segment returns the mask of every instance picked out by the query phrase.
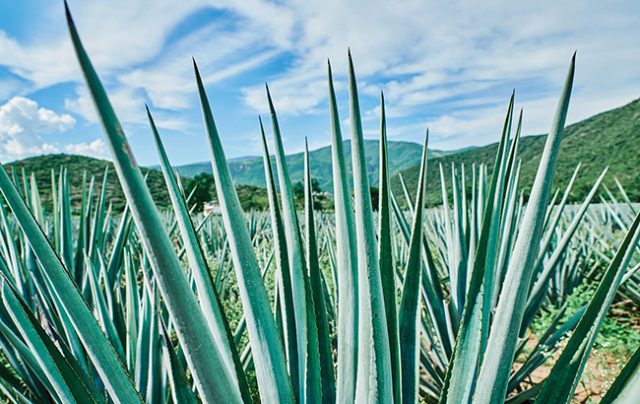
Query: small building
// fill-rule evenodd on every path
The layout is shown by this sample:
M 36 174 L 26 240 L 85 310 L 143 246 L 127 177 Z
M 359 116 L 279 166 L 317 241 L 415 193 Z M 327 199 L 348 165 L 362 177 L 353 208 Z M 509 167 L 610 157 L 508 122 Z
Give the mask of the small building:
M 220 206 L 218 202 L 216 201 L 210 201 L 212 202 L 207 202 L 204 204 L 203 211 L 204 215 L 207 216 L 211 214 L 216 215 L 221 215 L 222 211 Z

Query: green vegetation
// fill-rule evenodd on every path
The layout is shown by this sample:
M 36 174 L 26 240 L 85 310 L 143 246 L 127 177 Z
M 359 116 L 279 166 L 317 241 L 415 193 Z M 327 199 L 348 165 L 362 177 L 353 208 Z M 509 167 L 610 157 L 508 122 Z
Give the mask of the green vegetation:
M 602 328 L 595 341 L 594 349 L 608 354 L 611 359 L 618 361 L 618 366 L 625 365 L 619 358 L 628 358 L 640 345 L 640 333 L 638 333 L 638 307 L 621 298 L 616 306 L 603 322 Z M 562 323 L 570 319 L 569 313 L 574 313 L 586 305 L 595 293 L 597 284 L 590 279 L 585 279 L 584 283 L 580 285 L 566 298 L 566 308 L 562 309 L 557 306 L 548 306 L 534 321 L 531 328 L 533 333 L 540 337 L 549 327 L 552 321 L 560 314 Z
M 107 199 L 115 211 L 120 212 L 126 204 L 126 200 L 118 179 L 112 162 L 85 156 L 62 154 L 54 154 L 33 157 L 13 162 L 5 165 L 8 172 L 13 173 L 16 179 L 22 183 L 23 171 L 27 178 L 33 175 L 40 190 L 42 202 L 46 210 L 50 210 L 52 206 L 52 190 L 51 185 L 52 175 L 57 176 L 59 169 L 65 167 L 69 173 L 69 178 L 71 205 L 75 212 L 80 206 L 82 197 L 81 193 L 83 178 L 85 174 L 87 179 L 94 178 L 97 186 L 101 183 L 106 169 L 108 169 L 107 184 Z M 193 192 L 190 200 L 196 212 L 201 212 L 204 204 L 216 200 L 215 184 L 212 174 L 199 174 L 193 177 L 182 177 L 181 182 L 188 195 Z M 247 211 L 268 209 L 267 193 L 265 188 L 251 185 L 237 185 L 236 189 L 243 209 Z M 141 168 L 143 174 L 146 178 L 146 182 L 154 201 L 158 207 L 163 209 L 171 207 L 165 184 L 161 172 L 155 169 Z M 320 189 L 318 181 L 314 179 L 315 207 L 320 210 L 331 209 L 333 205 L 330 195 Z M 294 184 L 296 206 L 302 208 L 304 204 L 303 183 L 299 181 Z
M 593 182 L 605 167 L 610 167 L 604 185 L 615 194 L 620 194 L 614 179 L 618 179 L 632 201 L 640 201 L 640 176 L 636 173 L 640 161 L 637 145 L 640 140 L 640 99 L 626 105 L 597 115 L 567 127 L 561 145 L 562 160 L 558 161 L 556 183 L 557 188 L 565 188 L 576 166 L 581 162 L 581 169 L 569 199 L 572 203 L 585 197 Z M 52 171 L 66 166 L 71 174 L 69 179 L 72 186 L 72 206 L 77 207 L 80 201 L 79 191 L 83 172 L 101 182 L 105 166 L 109 168 L 108 189 L 109 201 L 118 212 L 124 207 L 125 200 L 111 162 L 83 156 L 59 154 L 33 157 L 7 164 L 6 167 L 20 175 L 23 168 L 27 174 L 34 174 L 42 193 L 43 200 L 47 207 L 51 204 L 50 182 Z M 436 206 L 442 203 L 439 165 L 447 174 L 453 166 L 464 165 L 468 173 L 474 164 L 486 164 L 489 171 L 497 149 L 497 143 L 486 146 L 446 152 L 431 149 L 428 167 L 427 206 Z M 265 210 L 268 206 L 261 158 L 256 157 L 229 159 L 229 167 L 244 210 Z M 408 142 L 389 142 L 389 170 L 392 175 L 400 173 L 408 189 L 416 189 L 421 145 Z M 182 176 L 183 187 L 190 192 L 199 183 L 193 199 L 199 212 L 203 203 L 215 200 L 215 187 L 209 163 L 196 163 L 175 168 Z M 330 146 L 309 152 L 314 171 L 315 191 L 321 200 L 316 202 L 318 209 L 331 208 L 330 196 L 321 193 L 333 191 Z M 524 136 L 520 139 L 521 179 L 523 194 L 528 197 L 544 143 L 544 136 Z M 154 201 L 162 208 L 169 207 L 168 198 L 160 172 L 156 169 L 142 168 Z M 377 191 L 379 142 L 374 140 L 364 140 L 368 175 L 374 196 Z M 303 175 L 303 155 L 299 153 L 286 156 L 292 179 L 301 190 Z M 397 174 L 390 182 L 395 194 L 404 194 Z M 350 142 L 344 141 L 345 158 L 349 160 L 351 151 Z M 302 193 L 298 192 L 295 202 L 299 208 L 303 205 Z M 466 188 L 471 191 L 471 177 L 466 175 Z M 350 179 L 351 165 L 349 161 L 346 168 Z M 405 200 L 400 201 L 406 207 Z
M 566 187 L 576 166 L 581 163 L 581 171 L 569 201 L 578 201 L 584 198 L 595 180 L 605 167 L 609 167 L 605 185 L 616 193 L 617 189 L 615 182 L 616 177 L 627 192 L 632 201 L 640 201 L 640 176 L 637 169 L 640 164 L 640 98 L 624 106 L 604 112 L 572 125 L 567 126 L 562 141 L 560 151 L 561 158 L 558 162 L 554 185 L 560 188 Z M 431 159 L 428 166 L 427 206 L 435 206 L 441 203 L 439 166 L 441 165 L 446 173 L 450 172 L 452 164 L 456 166 L 464 165 L 469 173 L 473 164 L 486 164 L 491 174 L 491 165 L 499 144 L 492 144 Z M 525 136 L 520 139 L 519 156 L 522 162 L 521 173 L 521 182 L 525 197 L 529 195 L 545 141 L 545 136 Z M 400 172 L 409 189 L 414 189 L 417 183 L 419 166 L 415 166 Z M 397 178 L 392 181 L 396 193 L 403 193 Z M 471 177 L 467 175 L 467 189 L 471 188 Z
M 593 352 L 590 356 L 581 381 L 573 401 L 594 403 L 600 401 L 620 372 L 628 360 L 640 345 L 640 318 L 639 307 L 628 300 L 619 299 L 614 305 L 604 320 L 593 346 Z M 594 295 L 597 283 L 590 279 L 584 279 L 584 283 L 575 289 L 567 298 L 564 307 L 549 306 L 542 311 L 532 324 L 531 329 L 534 336 L 533 340 L 542 338 L 553 322 L 560 316 L 562 322 L 570 321 L 570 313 L 574 313 L 582 309 Z M 546 369 L 542 368 L 538 373 L 544 373 Z
M 230 172 L 236 184 L 252 185 L 262 187 L 266 187 L 261 157 L 242 157 L 228 160 L 228 164 Z M 419 163 L 422 149 L 420 144 L 401 141 L 393 141 L 388 143 L 389 153 L 389 170 L 393 174 Z M 331 146 L 326 146 L 309 152 L 309 158 L 313 165 L 313 176 L 317 179 L 319 188 L 326 192 L 332 192 L 333 186 Z M 375 140 L 364 140 L 366 159 L 366 164 L 370 183 L 375 186 L 378 182 L 379 141 Z M 287 155 L 287 160 L 292 182 L 303 182 L 304 162 L 303 153 Z M 211 173 L 211 165 L 207 162 L 184 165 L 176 168 L 181 175 L 190 177 L 203 173 Z M 351 144 L 349 140 L 344 140 L 343 145 L 346 160 L 351 161 Z M 443 156 L 450 152 L 430 150 L 430 156 Z M 347 169 L 351 177 L 351 164 L 347 163 Z
M 48 210 L 52 205 L 51 183 L 52 175 L 56 175 L 61 167 L 65 167 L 70 172 L 69 179 L 71 204 L 73 208 L 79 208 L 81 201 L 81 193 L 83 178 L 85 171 L 88 179 L 93 177 L 96 181 L 96 186 L 101 184 L 106 169 L 108 169 L 107 190 L 108 200 L 115 210 L 122 211 L 126 202 L 113 165 L 110 161 L 83 156 L 62 154 L 53 154 L 28 158 L 10 163 L 5 166 L 8 172 L 13 172 L 18 179 L 22 179 L 23 170 L 27 176 L 34 176 L 40 190 L 42 201 Z M 143 175 L 147 175 L 147 183 L 155 202 L 161 207 L 165 208 L 169 207 L 168 198 L 162 175 L 159 171 L 142 168 Z
M 37 181 L 25 181 L 18 187 L 0 164 L 0 188 L 9 210 L 0 205 L 0 391 L 4 400 L 15 402 L 239 403 L 262 402 L 433 403 L 570 402 L 578 390 L 601 329 L 606 336 L 620 327 L 637 327 L 634 322 L 611 325 L 606 318 L 612 307 L 639 290 L 625 286 L 640 266 L 640 213 L 627 199 L 620 203 L 608 194 L 599 205 L 592 204 L 606 172 L 600 174 L 578 205 L 567 204 L 576 183 L 572 176 L 559 199 L 552 198 L 552 184 L 556 173 L 575 70 L 574 54 L 526 205 L 521 197 L 519 154 L 521 120 L 514 121 L 514 96 L 510 101 L 490 175 L 483 165 L 467 171 L 473 185 L 467 194 L 460 165 L 452 167 L 449 185 L 442 174 L 441 194 L 451 193 L 440 208 L 425 210 L 428 156 L 428 133 L 423 146 L 417 187 L 403 192 L 407 207 L 404 211 L 391 187 L 384 96 L 381 100 L 378 209 L 373 210 L 354 65 L 349 54 L 349 100 L 353 174 L 351 191 L 330 65 L 328 69 L 334 212 L 316 212 L 312 162 L 306 149 L 302 190 L 291 179 L 274 102 L 267 87 L 275 158 L 271 158 L 262 121 L 263 164 L 269 212 L 243 212 L 226 159 L 203 80 L 194 59 L 194 71 L 212 162 L 212 172 L 222 217 L 191 214 L 186 190 L 172 167 L 149 109 L 148 115 L 171 208 L 158 210 L 99 78 L 83 46 L 67 8 L 67 19 L 73 46 L 104 129 L 127 203 L 122 214 L 107 209 L 108 191 L 93 192 L 87 180 L 80 183 L 80 208 L 72 215 L 69 171 L 62 169 L 51 179 L 52 211 L 44 213 Z M 623 337 L 635 352 L 604 395 L 603 402 L 633 403 L 640 376 L 639 340 Z M 296 193 L 304 195 L 304 209 L 296 208 Z

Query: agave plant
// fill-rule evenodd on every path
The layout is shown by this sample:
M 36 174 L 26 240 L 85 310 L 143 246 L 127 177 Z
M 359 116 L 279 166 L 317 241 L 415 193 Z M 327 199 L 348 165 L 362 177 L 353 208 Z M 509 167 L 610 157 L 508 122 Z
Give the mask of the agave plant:
M 633 206 L 593 208 L 591 204 L 606 173 L 602 174 L 580 206 L 567 206 L 573 178 L 557 204 L 552 184 L 573 81 L 574 55 L 528 202 L 524 200 L 519 182 L 518 142 L 521 131 L 521 114 L 513 136 L 514 96 L 510 101 L 494 166 L 451 167 L 451 193 L 442 166 L 443 207 L 425 207 L 428 131 L 425 141 L 417 190 L 403 189 L 406 209 L 390 188 L 384 96 L 381 100 L 379 204 L 376 217 L 370 196 L 354 64 L 349 54 L 349 94 L 353 184 L 351 189 L 330 65 L 328 79 L 335 213 L 315 212 L 311 180 L 314 163 L 305 152 L 305 207 L 302 216 L 296 210 L 275 104 L 267 87 L 275 158 L 274 168 L 263 123 L 259 122 L 264 152 L 264 166 L 270 210 L 268 215 L 242 212 L 203 81 L 194 60 L 194 69 L 222 218 L 194 215 L 179 178 L 173 170 L 150 110 L 146 110 L 173 209 L 157 210 L 113 108 L 66 9 L 71 39 L 101 121 L 128 207 L 121 214 L 110 211 L 104 172 L 102 189 L 94 195 L 96 178 L 84 178 L 80 211 L 72 212 L 67 170 L 52 175 L 53 209 L 44 211 L 34 177 L 8 173 L 0 165 L 0 189 L 11 212 L 0 205 L 0 271 L 2 275 L 0 315 L 0 390 L 10 402 L 44 401 L 79 402 L 417 402 L 568 402 L 572 397 L 601 324 L 622 282 L 634 278 L 640 215 L 633 215 Z M 640 354 L 634 353 L 603 401 L 632 402 L 637 389 Z M 541 309 L 553 304 L 562 310 L 531 350 L 525 350 L 532 321 Z M 565 297 L 584 279 L 597 279 L 597 290 L 587 305 L 574 313 L 566 313 Z M 555 352 L 556 359 L 549 377 L 536 385 L 528 377 Z M 612 220 L 619 227 L 617 233 L 606 228 Z

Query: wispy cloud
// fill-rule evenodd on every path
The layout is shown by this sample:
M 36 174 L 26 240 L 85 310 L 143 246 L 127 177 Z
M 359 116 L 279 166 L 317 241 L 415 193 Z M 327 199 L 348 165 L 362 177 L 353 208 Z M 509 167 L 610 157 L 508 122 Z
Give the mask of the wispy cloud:
M 98 158 L 105 158 L 107 152 L 105 143 L 101 139 L 97 139 L 91 142 L 71 144 L 65 146 L 65 152 L 72 154 L 78 154 Z
M 288 123 L 294 148 L 299 148 L 305 135 L 312 145 L 326 143 L 326 60 L 331 58 L 342 113 L 346 96 L 346 48 L 351 47 L 354 55 L 367 134 L 374 135 L 378 127 L 380 90 L 385 92 L 391 137 L 420 142 L 425 128 L 430 126 L 434 147 L 452 148 L 494 141 L 500 128 L 506 102 L 513 88 L 517 89 L 517 102 L 525 110 L 525 133 L 544 132 L 572 52 L 578 49 L 578 65 L 574 95 L 569 118 L 575 120 L 637 98 L 640 85 L 640 54 L 636 39 L 640 37 L 640 3 L 633 0 L 601 1 L 542 1 L 526 3 L 498 0 L 479 3 L 402 0 L 390 3 L 386 0 L 286 0 L 280 1 L 174 0 L 98 0 L 89 2 L 71 1 L 71 8 L 85 44 L 107 88 L 116 110 L 146 159 L 154 159 L 148 136 L 134 136 L 147 127 L 143 104 L 150 104 L 162 130 L 191 133 L 201 125 L 194 86 L 191 57 L 196 57 L 208 87 L 214 89 L 216 111 L 222 110 L 221 126 L 228 128 L 230 155 L 246 150 L 247 134 L 253 133 L 255 122 L 247 117 L 268 110 L 263 82 L 268 82 L 279 113 Z M 0 29 L 0 101 L 19 95 L 59 106 L 98 132 L 96 116 L 73 55 L 60 5 L 43 1 L 31 20 L 16 23 L 30 26 L 28 30 Z M 206 151 L 190 152 L 184 142 L 176 142 L 174 149 L 179 159 L 206 158 Z M 43 146 L 55 144 L 41 137 Z
M 42 107 L 36 102 L 28 98 L 17 96 L 0 106 L 0 160 L 9 161 L 41 154 L 47 154 L 64 152 L 74 154 L 78 154 L 101 158 L 106 158 L 106 146 L 102 139 L 96 139 L 86 142 L 61 144 L 53 139 L 54 135 L 66 133 L 76 125 L 76 120 L 69 114 L 61 114 L 49 109 Z
M 64 131 L 74 126 L 76 122 L 74 118 L 67 114 L 58 114 L 51 110 L 40 107 L 32 100 L 22 97 L 14 97 L 0 107 L 0 156 L 3 160 L 20 158 L 36 154 L 57 152 L 58 148 L 43 137 L 49 134 Z
M 334 58 L 338 80 L 345 79 L 345 46 L 350 45 L 354 51 L 358 76 L 367 85 L 361 85 L 361 93 L 376 98 L 384 89 L 390 117 L 408 117 L 433 126 L 433 139 L 457 137 L 459 143 L 463 133 L 484 139 L 495 134 L 502 118 L 501 113 L 492 118 L 483 116 L 486 111 L 501 110 L 512 88 L 519 88 L 518 96 L 527 103 L 537 100 L 554 103 L 550 96 L 555 96 L 562 82 L 568 61 L 574 49 L 579 49 L 579 60 L 576 97 L 605 98 L 620 103 L 637 97 L 640 73 L 635 66 L 640 63 L 636 37 L 640 37 L 640 5 L 636 2 L 564 2 L 546 1 L 524 4 L 505 1 L 496 1 L 479 3 L 402 1 L 391 7 L 384 1 L 340 2 L 336 1 L 302 2 L 285 2 L 301 29 L 292 43 L 292 52 L 296 55 L 291 67 L 272 80 L 280 113 L 296 115 L 314 113 L 326 99 L 323 67 L 328 56 Z M 263 90 L 251 87 L 243 90 L 245 103 L 258 111 L 265 109 Z M 529 117 L 529 128 L 537 130 L 543 124 L 536 114 Z M 373 107 L 368 116 L 374 118 L 377 107 Z M 449 146 L 465 145 L 448 141 Z

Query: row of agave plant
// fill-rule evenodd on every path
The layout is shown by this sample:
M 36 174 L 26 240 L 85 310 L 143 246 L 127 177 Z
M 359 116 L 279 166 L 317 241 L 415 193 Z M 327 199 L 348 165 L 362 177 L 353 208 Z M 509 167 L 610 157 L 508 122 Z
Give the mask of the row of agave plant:
M 521 114 L 515 125 L 512 95 L 493 167 L 452 168 L 450 192 L 443 184 L 443 207 L 427 211 L 424 206 L 427 154 L 426 139 L 417 190 L 404 192 L 406 211 L 389 186 L 384 99 L 381 107 L 379 203 L 376 218 L 371 205 L 355 74 L 349 57 L 353 191 L 348 180 L 336 99 L 329 67 L 329 99 L 333 157 L 335 213 L 314 212 L 309 157 L 305 158 L 305 211 L 301 217 L 296 211 L 276 112 L 269 95 L 275 150 L 275 171 L 261 124 L 270 215 L 244 214 L 235 191 L 200 73 L 194 65 L 222 219 L 190 215 L 189 200 L 170 164 L 150 112 L 149 116 L 173 210 L 158 212 L 103 87 L 83 47 L 67 9 L 71 39 L 106 133 L 118 177 L 129 202 L 123 214 L 111 214 L 106 196 L 106 179 L 100 190 L 87 178 L 78 215 L 72 214 L 66 170 L 52 180 L 54 205 L 51 214 L 44 213 L 35 181 L 23 175 L 21 181 L 0 168 L 0 188 L 12 215 L 0 204 L 0 267 L 1 273 L 0 342 L 4 358 L 0 365 L 0 389 L 11 402 L 49 401 L 72 402 L 398 402 L 570 402 L 601 325 L 616 294 L 637 297 L 637 243 L 640 221 L 629 202 L 618 203 L 610 193 L 598 208 L 589 207 L 602 183 L 604 172 L 580 206 L 566 205 L 571 186 L 552 197 L 552 182 L 573 81 L 573 58 L 529 199 L 525 205 L 519 188 L 518 142 L 521 130 Z M 632 402 L 637 395 L 640 354 L 635 352 L 602 401 Z M 566 296 L 585 279 L 599 282 L 592 299 L 576 313 L 566 313 Z M 529 327 L 539 311 L 552 304 L 562 310 L 530 348 Z M 553 355 L 556 360 L 547 379 L 533 384 L 530 375 Z M 229 301 L 239 297 L 242 313 L 229 311 Z

